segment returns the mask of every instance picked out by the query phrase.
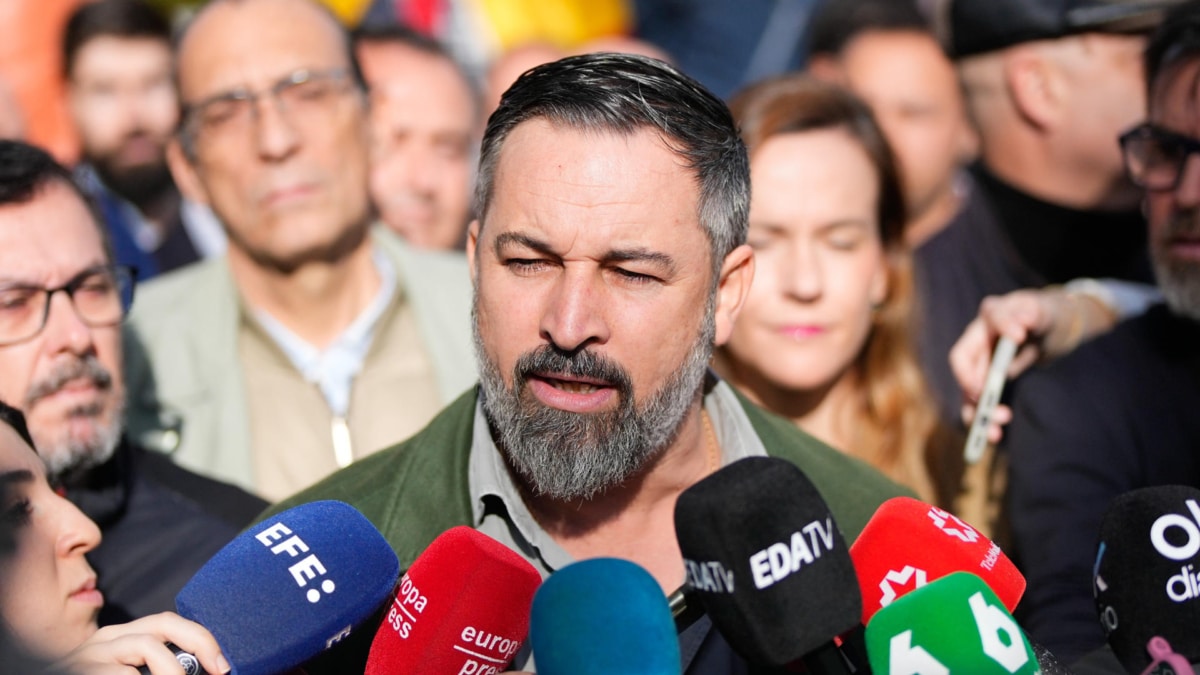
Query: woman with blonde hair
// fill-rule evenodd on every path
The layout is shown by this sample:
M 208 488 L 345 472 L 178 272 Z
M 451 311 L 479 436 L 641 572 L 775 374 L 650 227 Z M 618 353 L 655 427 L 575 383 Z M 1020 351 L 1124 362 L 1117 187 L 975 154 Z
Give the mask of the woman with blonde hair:
M 797 74 L 763 81 L 738 94 L 731 106 L 750 155 L 752 189 L 749 242 L 756 255 L 756 271 L 751 291 L 728 344 L 718 352 L 715 367 L 730 383 L 759 404 L 787 418 L 825 442 L 871 464 L 927 501 L 948 505 L 957 491 L 957 480 L 940 477 L 938 449 L 950 441 L 942 430 L 912 347 L 913 286 L 910 256 L 902 238 L 906 213 L 895 159 L 868 108 L 845 90 Z

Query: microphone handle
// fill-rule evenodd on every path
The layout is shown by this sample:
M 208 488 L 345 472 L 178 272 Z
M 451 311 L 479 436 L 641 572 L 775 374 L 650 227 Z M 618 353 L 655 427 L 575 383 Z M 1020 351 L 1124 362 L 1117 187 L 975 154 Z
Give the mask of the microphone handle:
M 849 662 L 852 668 L 851 672 L 861 675 L 872 675 L 872 671 L 865 642 L 865 627 L 860 624 L 841 636 L 841 653 Z
M 669 595 L 667 599 L 669 608 L 675 623 L 677 634 L 681 634 L 703 616 L 705 612 L 701 604 L 695 601 L 689 602 L 687 587 L 683 586 Z
M 842 652 L 832 640 L 805 655 L 800 660 L 811 675 L 855 675 L 866 671 L 858 670 L 850 663 Z
M 185 675 L 209 675 L 201 666 L 195 656 L 168 642 L 166 645 L 172 652 L 179 663 L 183 668 Z M 138 672 L 143 675 L 150 675 L 151 672 L 146 665 L 138 667 Z

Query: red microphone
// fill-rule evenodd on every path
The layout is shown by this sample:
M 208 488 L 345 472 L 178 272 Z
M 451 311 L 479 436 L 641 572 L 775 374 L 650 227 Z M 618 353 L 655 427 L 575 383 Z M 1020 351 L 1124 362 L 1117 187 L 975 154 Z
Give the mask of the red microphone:
M 863 599 L 863 626 L 880 609 L 890 604 L 897 597 L 953 572 L 964 571 L 977 575 L 987 584 L 1010 612 L 1015 608 L 1025 589 L 1025 579 L 999 547 L 960 519 L 941 509 L 909 497 L 895 497 L 883 503 L 869 521 L 850 549 Z
M 376 634 L 369 653 L 365 675 L 492 675 L 503 671 L 527 637 L 533 596 L 541 582 L 541 575 L 519 555 L 493 539 L 473 529 L 461 526 L 443 532 L 418 558 L 400 580 L 394 600 Z

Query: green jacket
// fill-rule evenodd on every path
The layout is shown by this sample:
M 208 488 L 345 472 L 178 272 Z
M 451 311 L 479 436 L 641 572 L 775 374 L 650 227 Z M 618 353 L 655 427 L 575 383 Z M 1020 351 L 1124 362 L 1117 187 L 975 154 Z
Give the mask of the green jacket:
M 383 534 L 398 555 L 402 568 L 407 568 L 428 545 L 445 530 L 458 525 L 474 525 L 468 486 L 468 466 L 477 393 L 473 387 L 435 417 L 425 429 L 407 440 L 361 460 L 269 509 L 263 517 L 303 503 L 330 498 L 347 502 L 364 514 Z M 814 439 L 787 420 L 765 411 L 738 395 L 748 417 L 769 454 L 794 462 L 808 477 L 826 501 L 847 542 L 854 539 L 882 502 L 894 496 L 911 494 L 859 460 L 847 456 Z

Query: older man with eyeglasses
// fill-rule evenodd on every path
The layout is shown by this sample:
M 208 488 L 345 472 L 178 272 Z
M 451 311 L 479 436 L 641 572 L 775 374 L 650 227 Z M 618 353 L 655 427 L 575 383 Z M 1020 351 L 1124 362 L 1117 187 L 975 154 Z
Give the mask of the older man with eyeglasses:
M 1017 385 L 1008 442 L 1011 454 L 1009 496 L 1015 555 L 1028 579 L 1028 591 L 1017 611 L 1031 637 L 1068 661 L 1105 643 L 1090 587 L 1100 522 L 1111 499 L 1135 488 L 1173 484 L 1200 486 L 1200 314 L 1200 102 L 1200 0 L 1192 0 L 1166 16 L 1149 45 L 1144 59 L 1148 82 L 1148 121 L 1121 136 L 1125 165 L 1132 181 L 1143 189 L 1151 258 L 1165 301 L 1044 369 L 1032 372 Z
M 42 150 L 16 141 L 0 141 L 0 399 L 23 410 L 50 480 L 102 529 L 103 543 L 89 555 L 106 601 L 99 621 L 106 625 L 174 609 L 174 596 L 195 571 L 249 523 L 265 502 L 239 489 L 185 471 L 157 453 L 147 452 L 122 433 L 122 418 L 127 392 L 121 370 L 122 350 L 121 322 L 133 301 L 134 271 L 114 265 L 106 230 L 70 173 Z M 59 555 L 68 555 L 69 544 L 58 542 Z
M 475 380 L 469 329 L 470 281 L 462 255 L 412 251 L 398 238 L 373 223 L 368 191 L 369 134 L 366 93 L 345 31 L 324 8 L 308 0 L 217 0 L 203 7 L 178 44 L 176 71 L 185 115 L 167 155 L 178 184 L 187 196 L 213 208 L 230 238 L 227 254 L 146 285 L 131 319 L 139 349 L 130 350 L 126 371 L 140 393 L 130 401 L 129 423 L 133 431 L 184 466 L 243 487 L 270 499 L 282 498 L 365 455 L 410 436 Z

